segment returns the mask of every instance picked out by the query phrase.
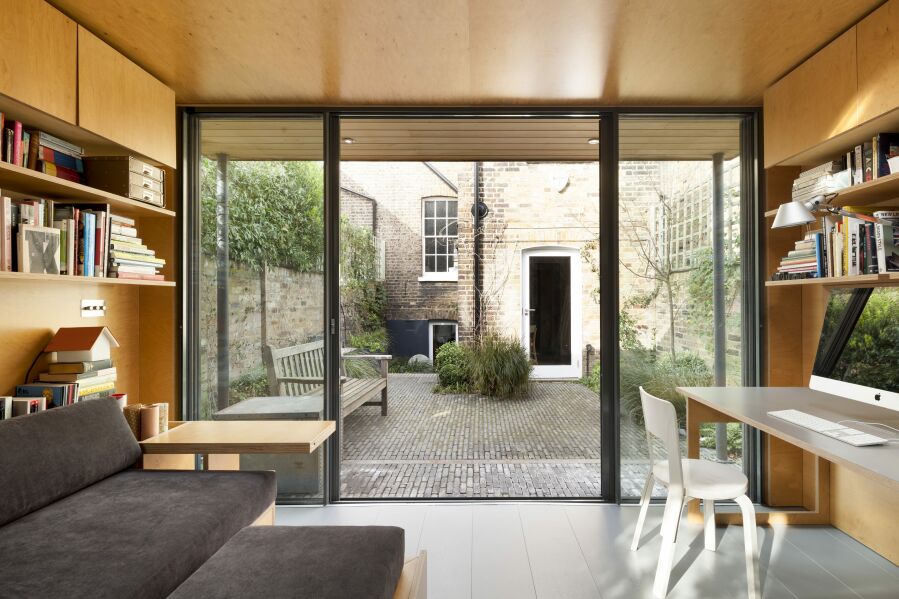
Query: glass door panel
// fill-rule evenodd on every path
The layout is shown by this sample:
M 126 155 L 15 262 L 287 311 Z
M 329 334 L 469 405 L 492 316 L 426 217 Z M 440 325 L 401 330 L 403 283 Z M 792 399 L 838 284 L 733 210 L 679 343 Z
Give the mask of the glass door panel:
M 321 118 L 246 118 L 200 118 L 199 178 L 200 182 L 198 288 L 199 418 L 217 420 L 301 420 L 322 419 L 324 402 L 324 313 L 323 130 Z M 323 462 L 321 450 L 311 455 L 240 455 L 240 469 L 277 471 L 279 502 L 320 502 L 323 495 Z

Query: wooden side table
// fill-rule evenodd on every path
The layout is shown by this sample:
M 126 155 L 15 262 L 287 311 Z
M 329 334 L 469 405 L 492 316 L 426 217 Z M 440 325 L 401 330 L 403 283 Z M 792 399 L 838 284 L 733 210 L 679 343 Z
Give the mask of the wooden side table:
M 196 453 L 204 456 L 204 470 L 239 470 L 239 454 L 266 454 L 285 453 L 310 454 L 323 444 L 336 430 L 335 421 L 190 421 L 176 426 L 168 431 L 140 442 L 145 469 L 193 469 Z

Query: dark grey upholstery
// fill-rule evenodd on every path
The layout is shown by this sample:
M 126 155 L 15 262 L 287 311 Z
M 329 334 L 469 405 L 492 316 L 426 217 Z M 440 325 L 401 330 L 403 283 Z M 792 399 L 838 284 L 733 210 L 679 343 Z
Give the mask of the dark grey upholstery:
M 378 526 L 334 526 L 308 527 L 266 526 L 245 529 L 236 535 L 171 595 L 170 599 L 242 599 L 258 597 L 268 599 L 391 599 L 397 586 L 404 562 L 404 533 L 401 528 Z
M 85 402 L 28 416 L 0 421 L 0 526 L 25 515 L 133 465 L 141 455 L 140 448 L 125 420 L 121 410 L 112 398 Z
M 158 598 L 165 597 L 242 528 L 252 523 L 275 499 L 276 485 L 274 472 L 216 472 L 128 470 L 114 475 L 0 528 L 0 596 L 7 598 Z

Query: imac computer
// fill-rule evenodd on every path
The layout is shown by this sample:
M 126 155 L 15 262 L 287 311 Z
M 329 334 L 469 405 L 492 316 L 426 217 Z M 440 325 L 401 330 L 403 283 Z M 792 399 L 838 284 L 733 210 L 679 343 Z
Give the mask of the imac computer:
M 809 387 L 826 393 L 899 411 L 899 288 L 880 287 L 876 288 L 838 288 L 833 290 L 826 311 L 823 326 Z

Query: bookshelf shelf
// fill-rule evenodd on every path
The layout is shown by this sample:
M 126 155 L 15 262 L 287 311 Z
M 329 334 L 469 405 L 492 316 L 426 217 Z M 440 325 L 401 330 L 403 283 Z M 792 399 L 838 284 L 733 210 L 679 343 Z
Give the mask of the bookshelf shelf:
M 882 286 L 899 285 L 899 273 L 885 273 L 881 274 L 859 275 L 836 277 L 802 279 L 773 281 L 768 281 L 765 283 L 766 287 L 799 286 L 805 286 L 814 285 L 828 287 L 853 287 Z
M 15 191 L 27 195 L 71 202 L 109 204 L 114 213 L 131 217 L 175 217 L 176 213 L 170 210 L 133 200 L 81 184 L 72 182 L 29 169 L 0 161 L 0 189 Z
M 0 271 L 0 281 L 28 281 L 42 283 L 52 283 L 92 285 L 122 285 L 164 287 L 174 288 L 177 283 L 170 281 L 157 281 L 151 280 L 87 277 L 47 274 L 40 274 Z
M 841 190 L 838 194 L 830 203 L 835 206 L 872 206 L 884 202 L 895 200 L 899 203 L 899 173 L 893 173 L 886 176 Z M 770 218 L 776 215 L 777 209 L 766 211 L 765 216 Z

